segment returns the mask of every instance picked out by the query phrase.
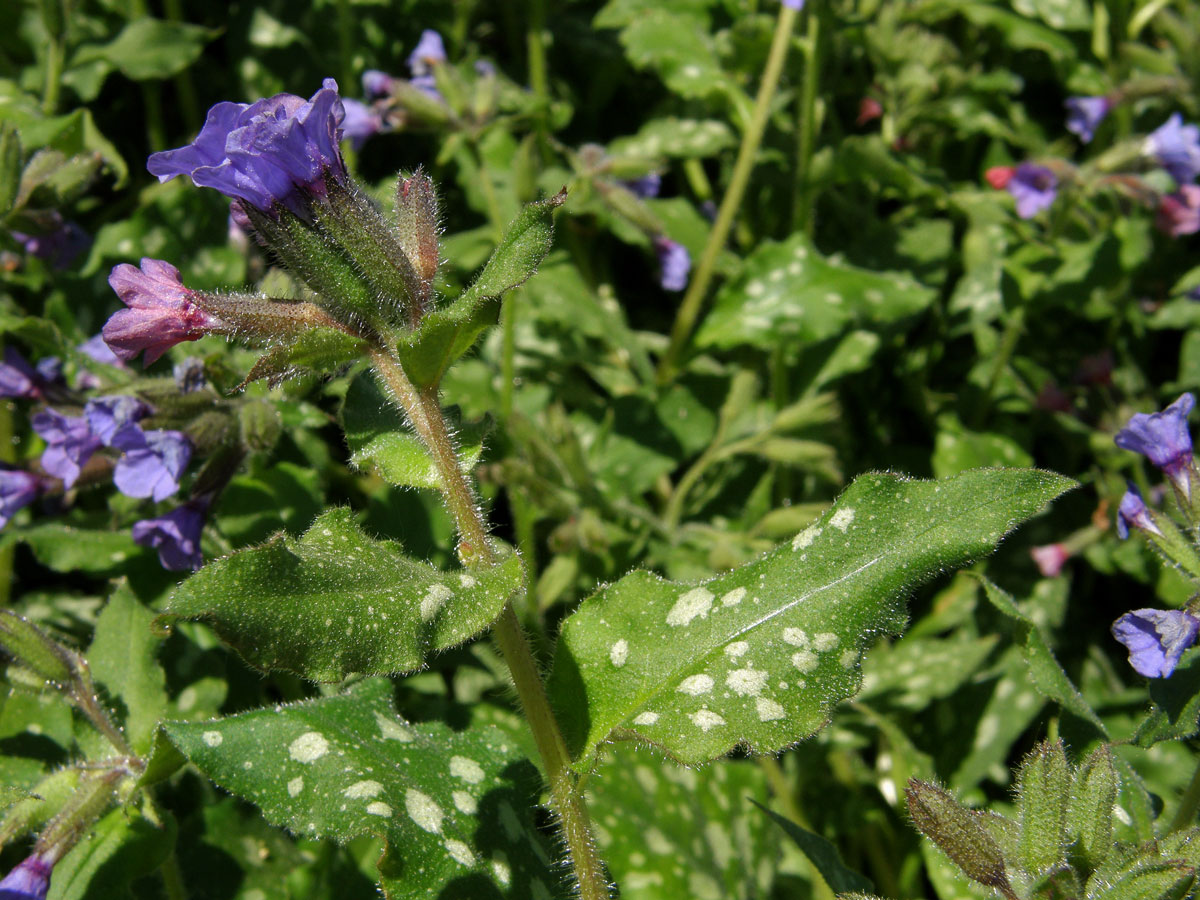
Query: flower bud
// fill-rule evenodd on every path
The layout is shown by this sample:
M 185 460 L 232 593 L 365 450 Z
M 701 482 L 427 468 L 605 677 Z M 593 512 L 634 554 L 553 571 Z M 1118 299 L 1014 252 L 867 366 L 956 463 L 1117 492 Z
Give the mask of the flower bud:
M 73 658 L 71 652 L 57 643 L 31 622 L 9 610 L 0 610 L 0 647 L 25 666 L 47 681 L 62 685 L 68 683 L 73 677 Z
M 907 807 L 914 826 L 936 844 L 967 876 L 980 883 L 1000 891 L 1007 899 L 1016 897 L 1005 872 L 1005 861 L 999 846 L 983 825 L 979 814 L 963 806 L 946 790 L 936 785 L 911 778 L 906 789 Z
M 439 233 L 440 225 L 438 201 L 433 181 L 419 168 L 410 176 L 400 178 L 397 186 L 396 207 L 400 245 L 407 257 L 416 279 L 412 288 L 419 314 L 429 307 L 432 297 L 432 285 L 440 263 Z

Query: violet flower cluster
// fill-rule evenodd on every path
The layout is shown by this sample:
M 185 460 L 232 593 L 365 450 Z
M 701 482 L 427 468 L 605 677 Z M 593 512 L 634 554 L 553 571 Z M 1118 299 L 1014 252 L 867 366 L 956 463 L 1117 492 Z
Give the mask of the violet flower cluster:
M 1135 414 L 1114 439 L 1117 446 L 1143 455 L 1169 479 L 1184 511 L 1191 517 L 1192 480 L 1195 470 L 1192 441 L 1186 419 L 1196 403 L 1193 394 L 1185 393 L 1163 411 L 1147 414 Z M 1111 626 L 1114 637 L 1128 649 L 1131 667 L 1146 677 L 1167 678 L 1174 672 L 1184 651 L 1195 643 L 1200 632 L 1200 620 L 1189 610 L 1137 609 L 1122 616 Z M 1152 538 L 1169 557 L 1173 555 L 1173 542 L 1178 536 L 1177 530 L 1150 510 L 1137 487 L 1130 483 L 1120 503 L 1117 514 L 1117 534 L 1124 540 L 1133 528 Z

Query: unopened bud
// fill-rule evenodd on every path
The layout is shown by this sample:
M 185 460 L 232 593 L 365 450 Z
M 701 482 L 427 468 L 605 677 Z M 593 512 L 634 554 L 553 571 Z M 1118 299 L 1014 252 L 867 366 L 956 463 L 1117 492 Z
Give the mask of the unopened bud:
M 72 680 L 73 669 L 71 652 L 57 643 L 36 626 L 10 610 L 0 610 L 0 647 L 43 679 L 63 686 Z
M 248 401 L 240 407 L 239 418 L 240 432 L 243 445 L 248 449 L 258 451 L 267 450 L 274 446 L 282 432 L 282 420 L 275 404 L 262 400 Z
M 948 791 L 936 785 L 911 778 L 906 789 L 907 807 L 914 826 L 936 844 L 971 879 L 1000 891 L 1006 898 L 1016 898 L 1006 874 L 1004 857 L 999 846 L 983 825 L 979 814 L 962 806 Z
M 418 306 L 423 312 L 431 299 L 432 284 L 440 263 L 439 233 L 440 229 L 438 200 L 433 182 L 425 172 L 419 169 L 410 176 L 402 176 L 398 182 L 396 197 L 397 228 L 400 244 L 406 255 L 418 280 L 417 299 Z

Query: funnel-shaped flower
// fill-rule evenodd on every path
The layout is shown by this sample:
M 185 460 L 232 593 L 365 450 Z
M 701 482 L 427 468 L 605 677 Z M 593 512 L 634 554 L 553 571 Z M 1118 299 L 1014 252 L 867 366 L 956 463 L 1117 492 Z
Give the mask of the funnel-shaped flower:
M 181 432 L 165 430 L 143 431 L 135 426 L 127 426 L 117 431 L 111 444 L 114 448 L 124 451 L 124 455 L 117 464 L 113 474 L 114 483 L 120 491 L 130 497 L 141 498 L 151 497 L 157 502 L 175 493 L 179 486 L 179 479 L 191 458 L 192 448 L 187 436 Z
M 84 410 L 84 415 L 93 434 L 106 446 L 112 446 L 116 435 L 124 428 L 138 428 L 134 423 L 150 413 L 150 407 L 135 397 L 122 395 L 89 399 Z
M 55 410 L 47 408 L 34 415 L 31 422 L 34 431 L 46 441 L 47 446 L 42 456 L 42 467 L 48 473 L 62 480 L 65 488 L 71 488 L 79 476 L 81 470 L 93 454 L 102 444 L 101 440 L 93 433 L 86 418 L 65 416 Z
M 174 571 L 193 570 L 201 567 L 203 560 L 200 544 L 208 502 L 208 498 L 196 498 L 160 517 L 139 521 L 133 526 L 132 535 L 136 543 L 156 549 L 163 568 Z
M 1010 194 L 1014 197 L 1018 216 L 1024 219 L 1029 219 L 1052 204 L 1056 197 L 1058 179 L 1050 169 L 1028 162 L 1022 162 L 1015 170 L 1005 186 Z
M 44 389 L 61 378 L 61 360 L 55 357 L 45 357 L 33 367 L 14 347 L 6 347 L 3 361 L 0 365 L 0 397 L 19 397 L 30 398 L 42 396 Z
M 1130 481 L 1118 508 L 1117 521 L 1117 528 L 1118 536 L 1123 540 L 1128 538 L 1130 531 L 1130 527 L 1160 535 L 1161 531 L 1155 524 L 1151 517 L 1138 488 Z
M 20 469 L 4 468 L 0 470 L 0 528 L 4 527 L 16 512 L 36 499 L 43 486 L 42 480 L 30 473 Z
M 1112 635 L 1128 648 L 1130 665 L 1140 674 L 1153 678 L 1167 678 L 1173 673 L 1183 652 L 1195 642 L 1200 630 L 1200 620 L 1186 611 L 1172 610 L 1140 609 L 1126 614 L 1113 623 Z
M 1031 547 L 1030 555 L 1042 575 L 1048 578 L 1057 577 L 1061 572 L 1063 566 L 1070 555 L 1066 548 L 1060 543 Z
M 344 110 L 334 79 L 324 79 L 323 87 L 308 100 L 284 92 L 249 105 L 224 101 L 213 106 L 199 135 L 191 145 L 151 155 L 146 167 L 163 182 L 185 173 L 198 185 L 212 187 L 231 198 L 244 200 L 262 211 L 275 215 L 275 204 L 281 204 L 302 218 L 309 219 L 312 199 L 324 195 L 326 175 L 344 181 L 347 172 L 338 147 Z
M 388 73 L 380 70 L 368 70 L 363 73 L 362 82 L 364 93 L 368 100 L 373 100 L 391 96 L 397 79 Z
M 1190 495 L 1188 474 L 1193 464 L 1193 445 L 1186 420 L 1196 401 L 1192 393 L 1184 393 L 1163 412 L 1133 415 L 1126 427 L 1118 432 L 1114 439 L 1117 446 L 1146 456 L 1152 464 L 1161 469 L 1178 489 L 1186 496 Z
M 653 242 L 659 261 L 661 269 L 661 286 L 667 291 L 682 291 L 686 287 L 691 266 L 690 254 L 684 246 L 666 237 L 656 237 Z
M 1169 173 L 1176 182 L 1181 185 L 1191 183 L 1200 171 L 1200 129 L 1195 125 L 1183 125 L 1180 113 L 1175 113 L 1161 126 L 1147 137 L 1145 148 Z
M 110 274 L 109 283 L 128 309 L 115 312 L 101 329 L 104 340 L 119 358 L 129 361 L 145 350 L 145 364 L 152 363 L 171 347 L 180 342 L 196 340 L 223 326 L 220 320 L 201 309 L 194 301 L 194 293 L 182 285 L 178 269 L 166 262 L 143 257 L 140 270 L 128 263 L 118 264 Z
M 0 900 L 44 900 L 47 895 L 53 863 L 49 855 L 35 853 L 17 865 L 0 883 Z
M 352 146 L 356 151 L 360 149 L 368 138 L 380 132 L 384 126 L 381 116 L 370 107 L 360 101 L 349 99 L 343 99 L 343 106 L 345 114 L 343 122 L 342 138 L 350 141 Z
M 1095 130 L 1111 110 L 1112 104 L 1107 96 L 1071 96 L 1065 102 L 1067 113 L 1066 129 L 1079 136 L 1082 142 L 1088 143 L 1093 139 Z
M 423 32 L 417 45 L 408 58 L 408 64 L 413 77 L 429 76 L 436 65 L 446 62 L 447 56 L 443 40 L 438 32 L 427 28 Z

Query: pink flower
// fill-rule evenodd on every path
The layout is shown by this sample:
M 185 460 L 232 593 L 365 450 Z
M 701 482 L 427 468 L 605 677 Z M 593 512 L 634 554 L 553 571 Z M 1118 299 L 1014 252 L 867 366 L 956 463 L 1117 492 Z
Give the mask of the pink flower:
M 1161 197 L 1157 212 L 1156 221 L 1157 227 L 1166 234 L 1176 237 L 1200 232 L 1200 186 L 1185 183 L 1176 193 Z
M 1059 575 L 1064 564 L 1070 555 L 1060 542 L 1048 545 L 1035 547 L 1030 550 L 1030 554 L 1043 577 L 1051 578 Z
M 150 258 L 142 258 L 140 270 L 129 264 L 118 264 L 112 271 L 108 281 L 128 309 L 117 311 L 102 328 L 103 339 L 119 358 L 129 361 L 145 350 L 145 364 L 152 363 L 171 347 L 180 342 L 196 340 L 215 330 L 221 329 L 224 323 L 199 307 L 193 300 L 194 293 L 182 285 L 178 269 L 166 262 Z

